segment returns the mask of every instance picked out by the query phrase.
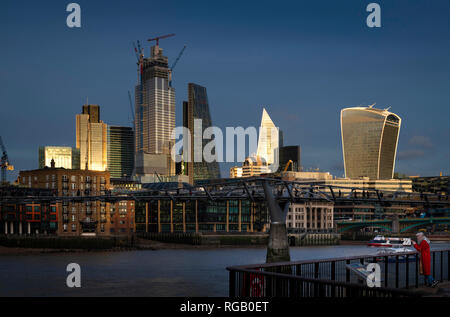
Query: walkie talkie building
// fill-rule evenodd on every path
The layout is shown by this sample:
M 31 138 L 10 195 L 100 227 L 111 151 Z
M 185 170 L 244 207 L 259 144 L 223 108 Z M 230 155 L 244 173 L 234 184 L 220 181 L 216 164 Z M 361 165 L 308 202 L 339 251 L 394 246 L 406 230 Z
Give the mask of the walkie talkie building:
M 401 123 L 401 118 L 397 115 L 386 110 L 370 107 L 358 107 L 346 108 L 341 111 L 341 130 L 345 177 L 352 178 L 368 177 L 371 179 L 389 179 L 393 178 L 398 140 Z

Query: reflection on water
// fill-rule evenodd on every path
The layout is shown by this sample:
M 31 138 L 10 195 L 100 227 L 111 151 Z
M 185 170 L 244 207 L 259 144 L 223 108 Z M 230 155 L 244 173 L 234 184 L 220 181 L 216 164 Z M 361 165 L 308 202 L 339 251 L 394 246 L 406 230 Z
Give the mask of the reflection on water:
M 228 273 L 224 267 L 236 265 L 261 263 L 265 261 L 266 252 L 265 248 L 223 248 L 202 250 L 195 249 L 175 250 L 109 252 L 54 254 L 22 256 L 0 256 L 0 296 L 228 296 Z M 374 254 L 376 249 L 363 246 L 317 246 L 313 247 L 291 247 L 291 260 L 301 260 Z M 75 288 L 71 289 L 66 287 L 66 265 L 73 262 L 80 264 L 81 268 L 81 288 Z M 450 244 L 435 244 L 436 247 L 449 247 Z

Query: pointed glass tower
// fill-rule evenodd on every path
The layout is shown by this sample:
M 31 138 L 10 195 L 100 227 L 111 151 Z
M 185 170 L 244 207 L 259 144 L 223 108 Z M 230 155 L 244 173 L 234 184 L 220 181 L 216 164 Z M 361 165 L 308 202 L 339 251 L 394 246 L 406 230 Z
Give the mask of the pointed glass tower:
M 263 110 L 259 135 L 257 151 L 257 156 L 265 160 L 268 165 L 278 164 L 279 160 L 279 129 L 275 125 L 268 114 L 264 107 Z

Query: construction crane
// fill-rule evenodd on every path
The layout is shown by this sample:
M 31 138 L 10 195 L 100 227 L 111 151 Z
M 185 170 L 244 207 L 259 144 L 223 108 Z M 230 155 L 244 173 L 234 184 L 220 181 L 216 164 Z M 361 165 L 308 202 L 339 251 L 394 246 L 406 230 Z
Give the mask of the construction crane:
M 169 79 L 169 86 L 172 86 L 172 74 L 173 70 L 177 64 L 183 53 L 186 48 L 186 45 L 184 45 L 184 46 L 180 52 L 172 65 L 169 69 L 169 75 L 168 73 Z
M 156 46 L 159 46 L 159 40 L 162 39 L 163 39 L 174 36 L 176 35 L 173 33 L 172 34 L 162 35 L 164 36 L 159 36 L 154 38 L 148 39 L 149 42 L 154 41 L 156 41 Z
M 293 166 L 293 161 L 292 160 L 288 160 L 287 164 L 286 164 L 284 169 L 283 172 L 286 172 L 288 169 L 289 165 Z
M 7 152 L 4 144 L 0 135 L 0 148 L 2 152 L 2 155 L 0 160 L 1 172 L 1 183 L 6 183 L 6 171 L 9 170 L 11 171 L 15 169 L 14 168 L 13 165 L 10 164 Z

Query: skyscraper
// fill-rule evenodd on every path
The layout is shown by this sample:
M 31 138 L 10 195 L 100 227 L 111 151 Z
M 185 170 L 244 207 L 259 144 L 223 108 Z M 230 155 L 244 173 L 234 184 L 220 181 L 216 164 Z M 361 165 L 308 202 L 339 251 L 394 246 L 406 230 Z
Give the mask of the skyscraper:
M 171 136 L 172 131 L 175 127 L 175 89 L 169 85 L 169 73 L 168 58 L 163 55 L 163 51 L 157 44 L 151 48 L 151 56 L 143 59 L 139 82 L 136 86 L 135 91 L 135 136 L 136 140 L 135 145 L 136 152 L 143 152 L 151 154 L 170 154 L 170 150 L 173 143 Z
M 100 107 L 97 105 L 83 105 L 82 110 L 82 114 L 78 114 L 76 117 L 76 148 L 80 150 L 80 168 L 97 171 L 105 171 L 107 168 L 107 125 L 100 120 Z
M 389 179 L 393 178 L 397 146 L 401 123 L 401 119 L 398 115 L 382 109 L 377 109 L 370 106 L 368 107 L 358 107 L 346 108 L 341 111 L 341 129 L 343 153 L 345 173 L 346 178 L 351 178 L 368 177 L 372 179 Z
M 108 163 L 108 170 L 110 173 L 111 178 L 128 178 L 132 176 L 134 164 L 134 134 L 132 128 L 128 127 L 114 126 L 108 126 L 108 147 L 107 151 L 108 157 L 107 161 Z
M 195 138 L 194 119 L 202 119 L 202 130 L 198 132 L 203 133 L 207 128 L 212 126 L 212 122 L 210 113 L 207 93 L 206 88 L 196 84 L 190 83 L 188 85 L 188 102 L 183 102 L 183 126 L 189 129 L 191 136 L 190 149 L 189 149 L 186 138 L 183 147 L 183 151 L 190 150 L 190 161 L 191 162 L 187 162 L 187 174 L 189 177 L 189 182 L 192 183 L 197 180 L 214 179 L 220 178 L 220 173 L 218 161 L 206 162 L 202 156 L 202 162 L 194 162 L 194 152 L 198 152 L 203 153 L 203 150 L 206 144 L 214 141 L 203 139 L 200 135 Z M 203 141 L 199 144 L 193 143 L 195 139 L 200 139 Z
M 275 125 L 268 114 L 264 107 L 263 110 L 259 134 L 257 152 L 257 156 L 264 159 L 267 165 L 278 164 L 279 160 L 279 148 L 280 138 L 279 129 Z

